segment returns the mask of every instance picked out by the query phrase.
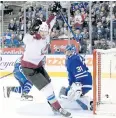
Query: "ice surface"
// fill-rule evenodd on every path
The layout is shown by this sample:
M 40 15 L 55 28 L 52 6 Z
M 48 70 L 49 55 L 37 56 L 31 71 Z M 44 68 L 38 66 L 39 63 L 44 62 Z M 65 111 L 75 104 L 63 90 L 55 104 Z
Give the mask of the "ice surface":
M 0 99 L 0 118 L 7 118 L 11 117 L 20 118 L 61 118 L 61 116 L 55 116 L 46 101 L 46 100 L 41 92 L 39 92 L 34 86 L 32 89 L 30 93 L 30 94 L 34 96 L 34 101 L 20 101 L 20 95 L 18 94 L 14 94 L 12 93 L 10 98 L 8 99 L 3 97 L 2 87 L 5 86 L 11 86 L 18 85 L 18 83 L 15 79 L 11 78 L 5 78 L 1 80 L 0 81 L 0 94 L 1 92 Z M 112 118 L 116 117 L 116 116 L 100 115 L 93 115 L 91 111 L 73 110 L 67 110 L 70 111 L 72 113 L 73 117 L 74 118 Z M 56 95 L 58 96 L 59 91 L 62 85 L 63 86 L 67 86 L 68 84 L 67 80 L 63 78 L 64 79 L 58 78 L 52 78 L 52 82 Z M 116 83 L 116 80 L 113 80 L 113 83 Z M 110 84 L 107 88 L 111 87 L 111 82 Z M 109 94 L 112 91 L 108 91 Z M 91 95 L 92 92 L 88 93 Z M 106 109 L 106 106 L 103 108 Z M 105 91 L 107 94 L 106 90 Z M 114 93 L 113 91 L 112 93 Z

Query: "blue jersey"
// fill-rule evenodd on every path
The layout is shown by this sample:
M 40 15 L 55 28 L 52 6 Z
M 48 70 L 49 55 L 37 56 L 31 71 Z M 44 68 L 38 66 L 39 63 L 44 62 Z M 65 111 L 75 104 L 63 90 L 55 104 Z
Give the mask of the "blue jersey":
M 19 70 L 19 68 L 21 64 L 21 58 L 18 58 L 15 62 L 14 66 L 14 70 L 17 69 Z
M 68 78 L 69 82 L 70 87 L 71 86 L 73 82 L 82 82 L 82 78 L 87 78 L 87 77 L 92 75 L 87 71 L 89 70 L 84 61 L 86 60 L 81 56 L 80 55 L 75 53 L 75 55 L 74 53 L 71 57 L 67 57 L 66 61 L 66 65 L 68 73 L 69 80 Z
M 27 79 L 22 70 L 21 63 L 21 58 L 19 58 L 15 61 L 14 68 L 14 72 L 13 70 L 14 76 L 16 79 L 17 81 L 18 79 L 18 81 L 20 85 L 20 86 L 14 88 L 12 91 L 19 93 L 23 92 L 28 93 L 29 93 L 30 89 L 31 91 L 32 86 L 33 86 L 31 82 Z
M 21 58 L 19 58 L 15 61 L 14 68 L 14 72 L 13 70 L 15 78 L 22 83 L 25 83 L 27 81 L 26 77 L 22 71 L 21 62 Z

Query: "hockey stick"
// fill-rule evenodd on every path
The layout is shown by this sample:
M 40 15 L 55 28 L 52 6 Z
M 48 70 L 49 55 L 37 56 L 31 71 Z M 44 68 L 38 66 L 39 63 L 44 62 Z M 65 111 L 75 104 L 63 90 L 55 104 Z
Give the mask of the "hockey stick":
M 61 10 L 59 12 L 65 22 L 66 23 L 69 29 L 69 28 L 74 38 L 79 43 L 79 41 L 76 36 L 71 27 L 68 23 L 67 19 L 64 16 Z M 84 54 L 83 58 L 85 58 L 86 55 L 86 53 Z M 86 52 L 87 52 L 87 51 Z
M 14 72 L 10 73 L 1 77 L 0 79 L 4 78 L 5 77 L 9 76 L 13 74 L 13 73 Z
M 74 38 L 75 39 L 79 42 L 77 38 L 76 37 L 76 36 L 71 27 L 68 23 L 67 19 L 65 18 L 61 10 L 60 9 L 60 14 L 67 25 L 71 32 Z

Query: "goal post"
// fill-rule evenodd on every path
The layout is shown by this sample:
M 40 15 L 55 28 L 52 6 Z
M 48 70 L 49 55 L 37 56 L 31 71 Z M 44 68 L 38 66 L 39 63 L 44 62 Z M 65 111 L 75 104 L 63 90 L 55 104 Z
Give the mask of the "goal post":
M 104 113 L 105 113 L 105 109 L 106 111 L 106 113 L 113 114 L 115 114 L 116 116 L 116 95 L 112 95 L 114 90 L 111 89 L 115 89 L 116 91 L 116 48 L 112 48 L 112 49 L 105 50 L 101 49 L 97 49 L 93 50 L 93 114 Z M 109 107 L 109 111 L 108 108 L 106 109 L 108 110 L 106 110 L 105 106 L 106 107 Z M 112 112 L 111 108 L 114 109 Z M 114 98 L 112 99 L 110 99 L 110 98 L 111 95 L 111 98 Z M 116 94 L 115 92 L 114 94 Z M 104 105 L 104 109 L 103 107 Z M 108 96 L 105 96 L 106 95 Z

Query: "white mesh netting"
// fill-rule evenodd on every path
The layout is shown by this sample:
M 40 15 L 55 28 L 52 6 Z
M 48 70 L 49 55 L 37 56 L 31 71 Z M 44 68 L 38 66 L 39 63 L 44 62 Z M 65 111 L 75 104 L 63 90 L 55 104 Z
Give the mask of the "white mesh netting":
M 97 106 L 97 113 L 103 114 L 116 115 L 116 92 L 115 94 L 116 88 L 116 49 L 111 49 L 107 50 L 97 50 L 97 87 L 96 85 L 97 91 L 97 102 L 100 104 L 98 105 Z

